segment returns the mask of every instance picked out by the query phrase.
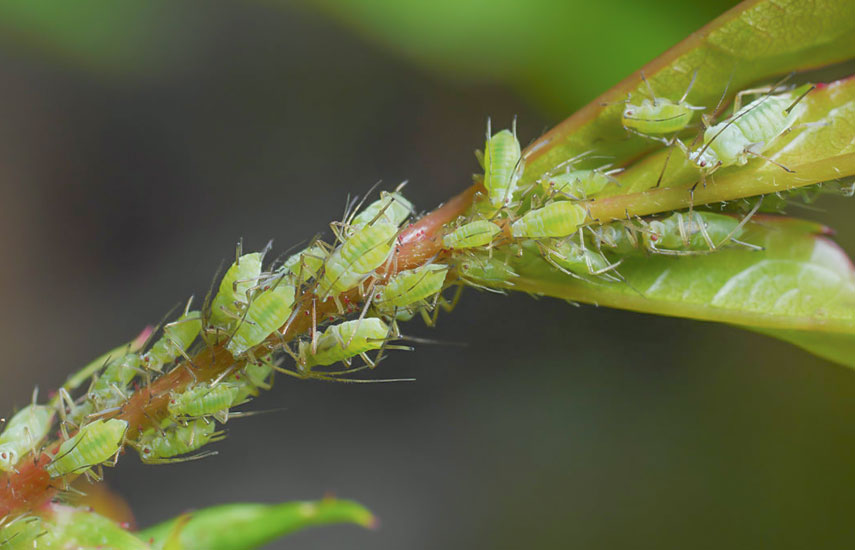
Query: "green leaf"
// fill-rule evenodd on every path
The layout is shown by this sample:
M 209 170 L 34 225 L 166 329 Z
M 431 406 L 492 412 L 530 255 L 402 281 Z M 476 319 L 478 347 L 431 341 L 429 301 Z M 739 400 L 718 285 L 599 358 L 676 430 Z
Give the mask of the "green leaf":
M 60 505 L 51 505 L 49 512 L 42 523 L 43 535 L 36 538 L 37 545 L 30 543 L 30 548 L 37 548 L 41 550 L 59 550 L 83 548 L 112 548 L 126 550 L 149 550 L 149 546 L 132 533 L 126 530 L 111 520 L 88 510 Z
M 641 77 L 643 73 L 658 96 L 677 98 L 682 97 L 696 71 L 698 75 L 687 99 L 690 104 L 714 108 L 722 96 L 727 98 L 754 83 L 794 71 L 823 66 L 855 57 L 855 3 L 850 0 L 748 0 L 719 17 L 654 60 L 538 139 L 529 147 L 525 179 L 532 180 L 562 162 L 594 148 L 620 164 L 653 148 L 655 143 L 639 136 L 627 135 L 621 124 L 623 101 L 631 94 L 636 97 L 649 95 Z
M 163 523 L 140 532 L 140 537 L 151 542 L 153 548 L 167 550 L 250 550 L 283 536 L 307 527 L 338 523 L 351 523 L 371 528 L 375 523 L 375 518 L 368 510 L 355 502 L 330 498 L 318 501 L 296 502 L 271 505 L 254 503 L 229 504 L 203 509 Z
M 779 137 L 766 154 L 772 160 L 788 168 L 791 172 L 763 159 L 753 159 L 744 165 L 724 168 L 710 176 L 706 185 L 693 188 L 700 177 L 698 170 L 677 147 L 651 153 L 618 176 L 621 186 L 607 196 L 589 204 L 592 217 L 601 220 L 623 219 L 627 216 L 642 216 L 702 204 L 706 204 L 771 193 L 855 175 L 855 76 L 821 86 L 802 99 L 807 111 L 799 119 L 798 127 L 786 135 Z M 653 189 L 661 179 L 661 187 Z
M 834 361 L 855 367 L 855 269 L 846 254 L 826 236 L 827 230 L 820 225 L 793 219 L 758 215 L 745 226 L 746 233 L 739 239 L 765 248 L 759 252 L 732 244 L 713 253 L 687 256 L 639 255 L 626 257 L 618 269 L 626 282 L 610 282 L 597 279 L 584 280 L 567 275 L 545 262 L 535 244 L 524 245 L 522 256 L 508 255 L 509 266 L 519 275 L 495 286 L 628 310 L 735 324 L 787 340 Z
M 77 0 L 73 2 L 58 0 L 12 0 L 0 3 L 0 40 L 20 51 L 22 44 L 29 52 L 38 52 L 74 64 L 109 73 L 124 73 L 149 68 L 153 61 L 160 62 L 164 57 L 157 47 L 163 26 L 162 13 L 172 6 L 157 0 L 144 2 L 112 2 L 100 0 Z

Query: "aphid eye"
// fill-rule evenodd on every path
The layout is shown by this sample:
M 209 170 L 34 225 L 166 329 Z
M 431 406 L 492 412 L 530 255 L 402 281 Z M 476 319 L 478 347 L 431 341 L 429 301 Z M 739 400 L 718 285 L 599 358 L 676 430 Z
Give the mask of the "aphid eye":
M 633 111 L 629 110 L 628 110 L 625 112 L 626 116 L 631 116 L 635 113 Z
M 707 164 L 707 162 L 705 161 L 701 161 L 700 164 L 701 167 L 705 167 Z

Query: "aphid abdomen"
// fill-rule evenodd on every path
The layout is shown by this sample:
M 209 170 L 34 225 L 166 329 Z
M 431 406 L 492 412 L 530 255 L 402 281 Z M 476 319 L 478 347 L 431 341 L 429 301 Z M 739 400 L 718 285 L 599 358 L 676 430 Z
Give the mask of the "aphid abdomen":
M 587 217 L 587 212 L 583 207 L 573 203 L 564 201 L 557 201 L 549 204 L 541 208 L 530 211 L 521 218 L 513 223 L 511 227 L 512 235 L 517 238 L 563 237 L 571 235 Z
M 445 235 L 442 239 L 443 247 L 449 249 L 464 249 L 485 246 L 491 243 L 496 236 L 501 232 L 501 228 L 492 222 L 484 220 L 477 220 L 463 225 Z
M 138 445 L 141 459 L 145 462 L 154 463 L 161 462 L 167 459 L 190 453 L 209 443 L 220 439 L 219 435 L 215 430 L 215 422 L 200 419 L 188 423 L 184 425 L 176 424 L 171 425 L 162 430 L 151 429 L 142 436 Z
M 521 147 L 515 135 L 510 130 L 502 130 L 488 139 L 485 147 L 484 160 L 485 173 L 484 178 L 484 185 L 487 190 L 490 203 L 497 208 L 505 206 L 511 202 L 516 189 L 519 176 L 522 170 Z
M 257 280 L 261 273 L 262 253 L 252 253 L 241 256 L 228 270 L 222 280 L 217 294 L 211 303 L 210 324 L 228 334 L 231 328 L 240 317 L 249 300 L 247 293 L 257 284 Z
M 71 473 L 80 473 L 106 461 L 117 453 L 121 448 L 123 444 L 128 425 L 126 421 L 118 419 L 102 420 L 98 419 L 81 427 L 76 435 L 62 443 L 54 459 L 45 468 L 51 477 L 55 478 Z
M 743 231 L 739 224 L 739 220 L 727 215 L 708 212 L 693 211 L 689 213 L 676 213 L 666 218 L 649 222 L 648 229 L 644 237 L 646 246 L 652 250 L 695 251 L 708 251 L 723 243 L 729 238 L 738 238 Z
M 563 196 L 574 199 L 583 199 L 591 197 L 599 193 L 611 183 L 615 183 L 615 179 L 599 170 L 581 169 L 564 172 L 544 179 L 541 184 L 545 191 L 559 196 Z
M 379 349 L 383 346 L 389 334 L 389 328 L 381 319 L 372 317 L 344 322 L 327 328 L 318 338 L 315 353 L 311 351 L 311 342 L 300 342 L 300 355 L 302 359 L 304 368 L 310 368 L 317 365 L 326 366 L 339 362 L 372 350 Z
M 295 286 L 281 282 L 274 282 L 272 288 L 265 290 L 254 296 L 248 307 L 244 317 L 226 346 L 233 355 L 239 355 L 262 342 L 271 334 L 285 324 L 291 314 L 295 296 Z
M 442 289 L 449 267 L 446 265 L 430 264 L 419 269 L 403 271 L 399 273 L 384 286 L 378 287 L 373 305 L 380 311 L 386 311 L 396 308 L 403 308 L 434 295 Z
M 53 408 L 44 405 L 30 404 L 19 411 L 9 420 L 0 438 L 0 471 L 12 471 L 21 458 L 38 447 L 50 431 L 53 422 L 54 412 Z
M 667 99 L 659 98 L 655 103 L 649 99 L 644 99 L 640 105 L 629 104 L 624 110 L 622 116 L 622 122 L 624 127 L 635 130 L 640 133 L 654 135 L 661 135 L 674 133 L 683 130 L 690 123 L 693 112 L 692 106 L 684 103 L 674 103 Z
M 145 367 L 152 370 L 160 371 L 163 365 L 182 355 L 195 340 L 202 328 L 201 313 L 197 311 L 188 311 L 177 320 L 164 326 L 163 335 L 142 357 L 142 362 Z
M 213 386 L 205 383 L 200 383 L 177 395 L 173 395 L 168 405 L 169 415 L 176 416 L 201 417 L 215 414 L 227 410 L 236 404 L 240 389 L 237 385 L 226 382 L 222 382 Z
M 323 300 L 332 294 L 344 292 L 356 286 L 366 276 L 385 262 L 392 248 L 394 238 L 398 231 L 398 227 L 381 221 L 361 229 L 348 238 L 345 242 L 332 253 L 325 264 L 324 274 L 319 284 L 319 295 Z
M 460 277 L 477 284 L 482 283 L 487 286 L 503 283 L 507 283 L 512 279 L 518 276 L 505 262 L 497 258 L 482 254 L 471 254 L 460 261 L 457 267 Z
M 788 113 L 783 112 L 792 104 L 794 98 L 789 94 L 762 97 L 745 107 L 747 111 L 745 115 L 739 119 L 735 123 L 749 142 L 768 144 L 783 132 L 792 126 L 799 114 L 798 106 Z
M 315 244 L 298 253 L 291 256 L 284 262 L 283 267 L 292 274 L 295 284 L 300 285 L 315 277 L 323 266 L 328 254 L 325 248 L 319 244 Z
M 578 243 L 566 239 L 564 240 L 552 243 L 546 248 L 547 259 L 570 272 L 582 275 L 588 275 L 608 270 L 612 266 L 602 254 L 585 248 Z

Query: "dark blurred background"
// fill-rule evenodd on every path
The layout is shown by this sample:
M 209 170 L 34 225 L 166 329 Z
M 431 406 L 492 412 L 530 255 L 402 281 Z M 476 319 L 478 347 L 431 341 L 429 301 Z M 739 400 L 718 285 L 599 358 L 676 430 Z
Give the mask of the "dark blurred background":
M 159 1 L 116 3 L 84 0 L 73 2 L 13 2 L 0 5 L 0 244 L 2 255 L 0 410 L 26 405 L 34 383 L 46 392 L 98 354 L 133 336 L 191 294 L 204 295 L 220 262 L 232 256 L 237 238 L 258 249 L 273 237 L 278 252 L 312 236 L 341 214 L 347 194 L 362 194 L 379 179 L 389 188 L 408 178 L 407 196 L 426 211 L 464 188 L 477 167 L 472 151 L 482 145 L 486 116 L 502 127 L 518 115 L 522 141 L 532 139 L 734 3 L 726 0 L 689 5 L 672 0 L 652 4 L 626 0 L 532 2 L 443 0 L 428 3 L 328 0 L 320 3 Z M 129 500 L 142 527 L 211 503 L 313 499 L 329 493 L 363 502 L 382 519 L 376 532 L 345 526 L 305 531 L 268 548 L 595 548 L 840 548 L 855 541 L 851 511 L 855 505 L 855 374 L 788 345 L 734 328 L 567 304 L 560 301 L 467 292 L 459 307 L 432 330 L 410 322 L 408 333 L 467 346 L 435 345 L 391 356 L 376 373 L 379 377 L 417 377 L 416 383 L 348 385 L 280 379 L 253 407 L 288 410 L 230 422 L 219 456 L 193 463 L 145 468 L 130 454 L 108 476 L 109 484 Z M 820 202 L 821 211 L 794 211 L 836 226 L 843 247 L 855 252 L 855 225 L 839 199 Z

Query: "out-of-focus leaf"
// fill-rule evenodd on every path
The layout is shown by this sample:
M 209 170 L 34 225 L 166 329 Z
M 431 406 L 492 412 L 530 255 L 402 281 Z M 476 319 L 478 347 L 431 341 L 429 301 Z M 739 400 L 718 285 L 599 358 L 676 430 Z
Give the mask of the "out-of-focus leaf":
M 275 539 L 307 527 L 337 523 L 352 523 L 366 527 L 374 526 L 375 518 L 368 510 L 354 501 L 331 499 L 309 502 L 297 502 L 272 505 L 252 503 L 231 504 L 213 507 L 190 513 L 188 520 L 186 515 L 163 523 L 140 532 L 140 537 L 151 542 L 154 549 L 165 549 L 166 541 L 178 539 L 182 550 L 250 550 Z M 175 528 L 178 521 L 186 522 L 182 528 Z
M 38 546 L 29 546 L 41 550 L 56 550 L 97 548 L 131 550 L 148 550 L 149 546 L 132 533 L 110 520 L 94 512 L 90 512 L 85 509 L 52 504 L 50 512 L 45 518 L 43 524 L 45 528 L 45 534 L 37 538 Z
M 608 282 L 600 280 L 582 280 L 564 274 L 545 261 L 534 245 L 530 245 L 520 258 L 509 254 L 508 261 L 518 276 L 499 286 L 577 301 L 642 312 L 728 323 L 767 333 L 792 342 L 828 359 L 855 366 L 855 270 L 845 253 L 823 234 L 826 230 L 820 225 L 793 219 L 758 216 L 746 226 L 746 232 L 740 239 L 765 248 L 760 252 L 732 245 L 714 253 L 688 256 L 641 255 L 627 257 L 618 268 L 626 282 Z
M 552 112 L 562 115 L 585 102 L 636 68 L 735 4 L 736 0 L 713 0 L 692 4 L 691 8 L 679 0 L 663 0 L 655 3 L 626 0 L 603 0 L 596 2 L 584 0 L 436 0 L 429 2 L 403 2 L 396 0 L 306 0 L 311 4 L 369 39 L 441 73 L 453 73 L 457 79 L 476 80 L 491 79 L 505 81 Z
M 696 78 L 688 98 L 690 104 L 714 108 L 721 97 L 730 97 L 753 83 L 793 71 L 822 66 L 855 57 L 855 3 L 850 0 L 747 0 L 702 28 L 632 75 L 541 137 L 528 148 L 527 179 L 535 178 L 563 161 L 590 150 L 601 151 L 620 164 L 655 146 L 651 140 L 626 133 L 621 124 L 622 103 L 629 95 L 647 97 L 650 93 L 640 77 L 644 74 L 657 96 L 676 100 L 682 96 L 695 74 Z
M 26 0 L 12 0 L 0 3 L 0 40 L 7 50 L 21 50 L 36 51 L 73 64 L 108 73 L 124 73 L 149 69 L 156 57 L 158 62 L 168 61 L 163 50 L 157 47 L 162 41 L 157 38 L 159 29 L 164 28 L 163 14 L 175 15 L 182 13 L 180 6 L 156 0 L 141 2 L 112 2 L 100 0 L 81 0 L 70 2 L 59 0 L 30 1 Z

